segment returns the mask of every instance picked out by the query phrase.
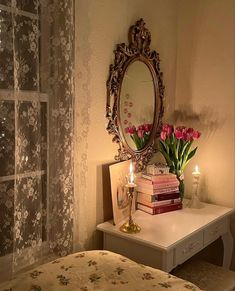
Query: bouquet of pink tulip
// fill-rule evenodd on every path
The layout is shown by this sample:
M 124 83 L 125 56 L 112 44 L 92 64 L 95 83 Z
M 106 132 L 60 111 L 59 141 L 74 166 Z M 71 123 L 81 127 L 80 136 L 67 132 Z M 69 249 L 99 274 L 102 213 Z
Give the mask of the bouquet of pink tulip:
M 175 174 L 180 183 L 179 187 L 181 198 L 183 200 L 184 193 L 184 189 L 183 172 L 190 159 L 194 156 L 197 150 L 197 147 L 191 150 L 191 148 L 193 141 L 198 139 L 202 134 L 198 131 L 194 130 L 193 128 L 189 128 L 182 126 L 174 128 L 174 125 L 164 124 L 161 133 L 159 142 L 160 148 L 160 152 L 162 153 L 171 172 Z
M 129 134 L 136 146 L 137 150 L 139 150 L 143 148 L 146 144 L 149 138 L 151 132 L 152 124 L 142 124 L 137 127 L 133 126 L 128 126 L 130 127 L 125 128 L 125 132 Z

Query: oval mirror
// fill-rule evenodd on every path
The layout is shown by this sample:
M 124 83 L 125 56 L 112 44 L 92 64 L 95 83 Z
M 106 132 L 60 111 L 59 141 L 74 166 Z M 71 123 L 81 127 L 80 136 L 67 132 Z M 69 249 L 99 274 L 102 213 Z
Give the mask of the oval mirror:
M 107 95 L 106 116 L 108 120 L 107 131 L 113 135 L 113 141 L 119 145 L 118 153 L 115 157 L 116 160 L 126 160 L 132 158 L 136 163 L 136 170 L 143 170 L 148 163 L 155 151 L 154 145 L 155 143 L 155 138 L 159 137 L 162 124 L 164 88 L 160 68 L 159 54 L 155 51 L 150 51 L 151 35 L 142 18 L 129 28 L 129 44 L 121 43 L 116 46 L 114 63 L 110 67 L 109 77 L 107 81 Z
M 124 77 L 122 83 L 119 102 L 120 102 L 120 127 L 122 131 L 123 136 L 128 146 L 134 151 L 138 150 L 142 150 L 148 143 L 151 134 L 152 126 L 154 121 L 155 95 L 153 79 L 151 72 L 148 66 L 142 61 L 136 60 L 129 65 L 124 73 Z

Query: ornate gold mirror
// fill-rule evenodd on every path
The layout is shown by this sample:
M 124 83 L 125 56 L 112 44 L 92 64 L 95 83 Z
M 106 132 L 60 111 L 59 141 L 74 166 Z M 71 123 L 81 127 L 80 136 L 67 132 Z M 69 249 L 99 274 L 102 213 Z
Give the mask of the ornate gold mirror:
M 116 160 L 126 160 L 131 158 L 136 162 L 137 170 L 141 170 L 147 165 L 155 150 L 154 145 L 155 138 L 159 137 L 162 124 L 164 88 L 160 68 L 159 54 L 155 51 L 150 51 L 151 35 L 142 18 L 129 28 L 129 44 L 121 43 L 116 46 L 114 63 L 110 67 L 109 77 L 107 81 L 107 97 L 106 116 L 109 121 L 107 129 L 110 134 L 114 135 L 113 141 L 118 143 L 119 146 L 118 153 L 115 157 Z

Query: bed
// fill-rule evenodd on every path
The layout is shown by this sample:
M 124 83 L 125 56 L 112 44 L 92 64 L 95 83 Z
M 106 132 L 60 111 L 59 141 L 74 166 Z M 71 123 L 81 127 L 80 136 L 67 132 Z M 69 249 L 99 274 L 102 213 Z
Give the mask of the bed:
M 157 269 L 135 263 L 135 262 L 121 255 L 107 251 L 99 251 L 95 250 L 76 253 L 62 258 L 57 259 L 49 263 L 47 263 L 27 272 L 21 274 L 9 282 L 7 282 L 0 286 L 0 291 L 55 291 L 66 290 L 70 291 L 77 290 L 81 291 L 100 290 L 110 291 L 115 290 L 141 291 L 162 290 L 196 291 L 201 290 L 193 284 L 187 281 L 178 278 L 172 275 Z

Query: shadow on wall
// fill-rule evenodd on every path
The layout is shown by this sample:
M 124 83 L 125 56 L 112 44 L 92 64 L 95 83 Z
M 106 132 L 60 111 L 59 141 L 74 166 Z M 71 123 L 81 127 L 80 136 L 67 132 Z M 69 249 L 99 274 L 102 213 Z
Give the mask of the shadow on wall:
M 112 200 L 111 191 L 111 184 L 110 177 L 109 166 L 114 164 L 118 162 L 112 162 L 107 164 L 99 165 L 97 168 L 97 195 L 96 200 L 97 198 L 96 213 L 97 213 L 96 218 L 97 224 L 101 223 L 105 221 L 110 220 L 113 218 Z M 94 231 L 92 240 L 93 242 L 93 246 L 91 247 L 98 249 L 102 249 L 103 245 L 103 236 L 101 232 L 96 230 L 97 231 Z
M 179 109 L 175 110 L 173 113 L 172 120 L 173 118 L 175 124 L 180 125 L 184 125 L 188 127 L 192 127 L 202 132 L 203 134 L 203 139 L 211 137 L 218 129 L 222 128 L 226 120 L 226 118 L 219 115 L 219 113 L 212 108 L 208 106 L 203 106 L 200 112 L 195 112 L 191 104 L 181 104 Z
M 113 218 L 112 202 L 111 189 L 111 184 L 110 177 L 109 166 L 114 164 L 116 163 L 111 163 L 103 165 L 102 166 L 102 173 L 103 191 L 103 216 L 104 222 Z
M 206 143 L 208 141 L 212 138 L 215 133 L 223 127 L 226 121 L 226 117 L 221 115 L 220 113 L 213 108 L 209 106 L 204 106 L 200 108 L 197 112 L 193 107 L 191 103 L 185 104 L 186 103 L 179 105 L 177 109 L 172 113 L 171 119 L 175 125 L 180 126 L 192 127 L 196 130 L 198 130 L 202 133 L 202 137 L 199 142 L 202 147 L 207 151 L 208 149 Z M 204 175 L 200 182 L 200 192 L 203 193 L 203 198 L 199 197 L 205 202 L 211 203 L 210 199 L 208 195 L 209 192 L 207 182 Z

